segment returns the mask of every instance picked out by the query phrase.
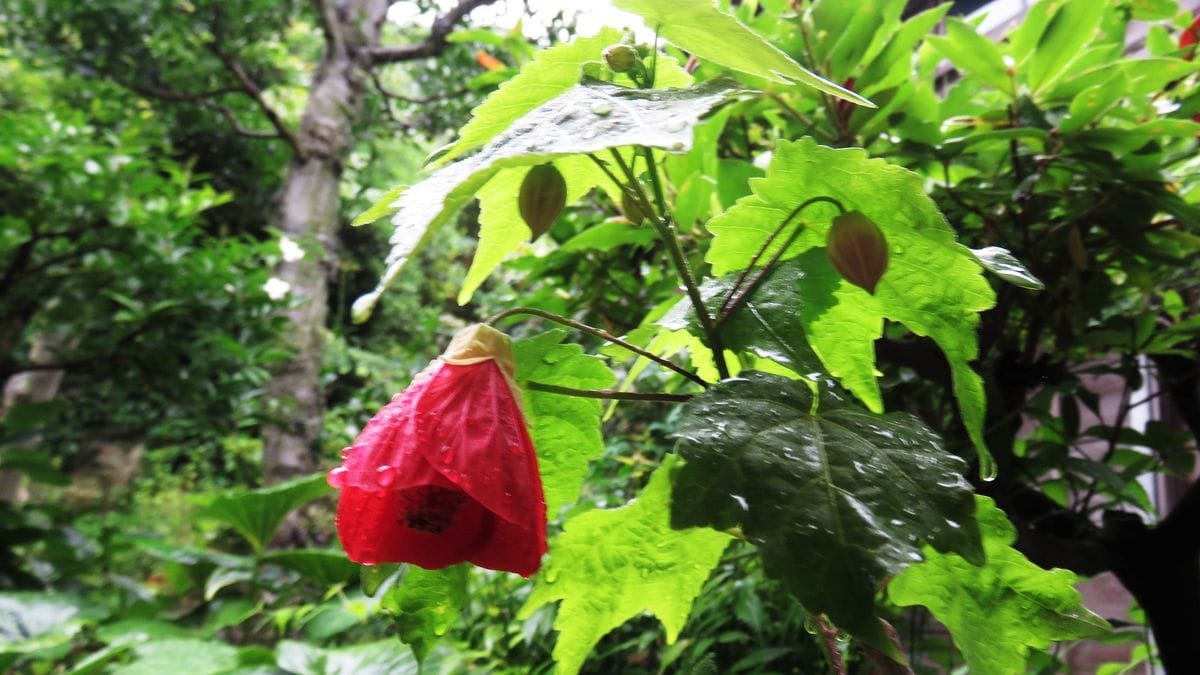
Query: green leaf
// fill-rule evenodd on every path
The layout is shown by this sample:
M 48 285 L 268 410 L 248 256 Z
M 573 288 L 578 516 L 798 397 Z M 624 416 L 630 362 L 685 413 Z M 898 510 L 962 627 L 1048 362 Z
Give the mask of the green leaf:
M 982 435 L 986 403 L 982 381 L 969 364 L 978 355 L 975 334 L 980 312 L 994 305 L 995 296 L 972 252 L 955 241 L 953 232 L 924 189 L 924 180 L 916 174 L 880 159 L 869 159 L 862 149 L 830 149 L 808 138 L 795 142 L 779 142 L 766 176 L 752 182 L 753 195 L 742 199 L 732 208 L 707 224 L 714 237 L 706 258 L 718 275 L 744 268 L 769 235 L 794 207 L 810 198 L 823 195 L 839 199 L 848 209 L 861 211 L 881 228 L 889 243 L 889 266 L 873 296 L 837 277 L 823 255 L 806 256 L 800 264 L 814 285 L 801 285 L 804 303 L 801 318 L 808 341 L 827 369 L 874 411 L 883 407 L 875 380 L 873 343 L 883 318 L 899 321 L 916 334 L 931 337 L 945 353 L 951 367 L 954 389 L 966 428 L 981 459 L 981 471 L 986 475 L 991 464 Z M 835 210 L 823 203 L 806 209 L 795 222 L 806 228 L 784 255 L 785 259 L 823 245 Z M 767 250 L 765 258 L 782 246 L 782 235 Z
M 542 478 L 548 518 L 554 519 L 563 506 L 577 499 L 588 469 L 589 462 L 602 454 L 604 446 L 600 431 L 601 403 L 597 400 L 523 389 L 522 397 L 523 409 L 538 457 L 538 465 Z M 560 344 L 567 334 L 565 330 L 553 330 L 515 343 L 513 349 L 517 369 L 516 378 L 519 388 L 531 381 L 580 389 L 604 389 L 612 386 L 616 379 L 601 357 L 584 354 L 583 348 L 576 344 Z
M 507 132 L 495 138 L 477 154 L 444 167 L 402 194 L 392 221 L 394 227 L 385 272 L 374 290 L 356 299 L 352 311 L 355 322 L 367 319 L 379 298 L 430 232 L 464 205 L 501 169 L 541 163 L 560 155 L 584 154 L 626 145 L 643 145 L 684 153 L 692 144 L 692 129 L 700 117 L 725 99 L 733 90 L 728 80 L 713 80 L 691 89 L 636 90 L 603 84 L 578 85 L 514 121 Z
M 501 170 L 484 185 L 476 195 L 480 200 L 479 242 L 470 267 L 463 281 L 457 300 L 460 305 L 467 303 L 479 287 L 500 263 L 530 239 L 531 233 L 519 212 L 518 194 L 526 173 L 533 167 L 522 166 Z M 565 179 L 567 187 L 566 200 L 568 204 L 577 200 L 607 178 L 601 169 L 587 156 L 566 156 L 553 162 Z
M 0 592 L 0 654 L 18 654 L 57 647 L 68 642 L 84 627 L 106 616 L 103 611 L 79 598 L 65 594 L 25 592 Z
M 886 579 L 921 559 L 921 543 L 928 542 L 939 550 L 956 551 L 982 562 L 979 535 L 972 517 L 974 504 L 970 487 L 962 475 L 966 462 L 945 451 L 938 436 L 911 415 L 896 413 L 879 417 L 852 404 L 827 384 L 816 402 L 808 383 L 752 372 L 716 385 L 684 405 L 677 433 L 680 453 L 687 462 L 675 480 L 671 522 L 677 527 L 708 526 L 721 529 L 738 526 L 761 551 L 767 575 L 780 579 L 811 613 L 827 613 L 835 624 L 887 650 L 891 650 L 874 613 L 874 592 Z
M 400 640 L 411 647 L 416 658 L 421 662 L 440 637 L 454 625 L 468 601 L 467 581 L 469 568 L 465 563 L 439 570 L 427 570 L 410 565 L 399 583 L 393 585 L 381 599 L 381 608 L 391 615 L 393 626 Z
M 1179 12 L 1179 6 L 1177 0 L 1132 0 L 1129 4 L 1132 14 L 1132 18 L 1139 21 L 1153 21 L 1170 19 Z
M 677 470 L 677 460 L 670 455 L 652 476 L 648 484 L 633 502 L 621 508 L 587 511 L 565 522 L 564 531 L 551 544 L 550 555 L 519 617 L 525 618 L 544 603 L 561 600 L 554 626 L 559 633 L 553 653 L 559 675 L 577 674 L 590 650 L 605 634 L 643 612 L 651 612 L 664 624 L 667 644 L 674 643 L 685 623 L 693 602 L 732 537 L 707 529 L 674 530 L 669 522 L 671 474 Z
M 799 82 L 823 92 L 864 106 L 875 107 L 870 101 L 855 93 L 823 78 L 806 69 L 786 54 L 749 29 L 734 16 L 718 10 L 711 0 L 613 0 L 616 7 L 642 16 L 647 25 L 663 38 L 700 59 L 711 62 L 732 70 L 783 83 Z
M 973 675 L 999 675 L 1026 672 L 1027 649 L 1045 649 L 1054 641 L 1094 637 L 1111 630 L 1106 622 L 1083 606 L 1080 595 L 1074 587 L 1077 579 L 1073 573 L 1064 569 L 1045 570 L 1032 563 L 1010 545 L 1017 539 L 1015 529 L 990 498 L 976 495 L 976 515 L 983 538 L 988 564 L 978 567 L 955 555 L 926 550 L 926 561 L 905 570 L 889 584 L 888 593 L 892 601 L 901 606 L 924 605 L 947 627 Z
M 863 0 L 849 4 L 843 0 L 819 0 L 811 5 L 812 22 L 828 38 L 813 40 L 814 62 L 828 65 L 824 70 L 833 81 L 842 81 L 851 76 L 857 67 L 873 59 L 876 53 L 882 49 L 887 38 L 896 32 L 904 4 L 893 0 Z M 911 56 L 911 49 L 906 56 Z
M 410 651 L 393 638 L 380 641 L 333 649 L 325 649 L 306 643 L 288 640 L 281 641 L 277 648 L 277 666 L 284 671 L 293 675 L 419 675 L 419 664 Z
M 956 68 L 967 74 L 976 76 L 999 91 L 1014 95 L 1013 84 L 1007 72 L 1002 53 L 996 43 L 984 36 L 978 34 L 975 29 L 961 19 L 953 17 L 946 21 L 946 36 L 928 35 L 926 41 L 953 63 Z
M 250 543 L 257 553 L 261 554 L 277 527 L 290 512 L 297 508 L 331 492 L 323 473 L 299 478 L 265 488 L 218 496 L 197 515 L 220 521 L 234 528 Z
M 992 246 L 979 249 L 971 249 L 971 252 L 985 268 L 1005 281 L 1019 287 L 1039 291 L 1045 288 L 1044 283 L 1030 272 L 1021 261 L 1011 254 L 1008 250 L 1001 247 Z
M 607 221 L 590 227 L 569 239 L 560 246 L 558 252 L 571 253 L 594 250 L 607 252 L 622 246 L 631 246 L 642 248 L 652 245 L 656 238 L 652 228 L 634 226 L 626 222 Z
M 398 208 L 397 201 L 408 187 L 404 185 L 398 185 L 388 190 L 365 211 L 359 215 L 351 222 L 351 226 L 359 226 L 368 224 L 387 216 L 393 215 Z
M 917 14 L 907 21 L 898 29 L 884 48 L 866 67 L 858 79 L 858 86 L 865 96 L 908 82 L 911 76 L 913 53 L 917 45 L 944 16 L 951 6 L 949 2 Z
M 1093 41 L 1108 3 L 1091 0 L 1068 0 L 1050 20 L 1032 52 L 1027 65 L 1022 71 L 1031 91 L 1036 92 L 1057 80 L 1080 54 L 1082 49 Z
M 329 588 L 347 582 L 359 573 L 359 565 L 350 561 L 343 552 L 335 550 L 305 549 L 294 549 L 268 553 L 261 558 L 262 563 L 275 564 L 298 573 L 303 577 L 323 587 Z
M 581 69 L 586 62 L 601 60 L 603 49 L 620 40 L 623 34 L 616 29 L 605 28 L 592 37 L 579 38 L 569 43 L 561 43 L 550 48 L 538 51 L 533 59 L 522 67 L 517 75 L 503 83 L 472 111 L 472 118 L 461 130 L 458 140 L 439 160 L 445 162 L 483 145 L 510 127 L 515 120 L 580 83 Z
M 111 671 L 116 675 L 156 675 L 169 672 L 177 672 L 182 664 L 186 664 L 188 674 L 213 675 L 235 668 L 238 664 L 238 650 L 224 642 L 185 638 L 154 639 L 137 645 L 133 649 L 136 659 L 131 663 L 118 667 Z
M 383 584 L 395 575 L 402 568 L 400 563 L 384 563 L 376 565 L 360 565 L 360 587 L 364 594 L 370 597 L 374 597 Z

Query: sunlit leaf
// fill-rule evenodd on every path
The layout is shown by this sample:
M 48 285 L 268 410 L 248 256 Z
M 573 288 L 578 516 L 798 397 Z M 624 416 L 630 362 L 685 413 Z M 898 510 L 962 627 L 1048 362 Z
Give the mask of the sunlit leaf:
M 925 562 L 908 568 L 889 583 L 888 593 L 893 602 L 901 606 L 924 605 L 949 629 L 972 674 L 993 675 L 1026 672 L 1027 650 L 1048 648 L 1052 641 L 1095 637 L 1111 630 L 1107 623 L 1084 606 L 1079 593 L 1074 587 L 1078 577 L 1064 569 L 1045 570 L 1032 563 L 1013 547 L 1017 531 L 989 497 L 976 496 L 976 514 L 987 557 L 986 565 L 977 566 L 952 553 L 940 553 L 927 547 Z
M 577 499 L 590 462 L 601 455 L 604 446 L 600 431 L 601 403 L 597 400 L 524 389 L 522 395 L 522 404 L 537 455 L 549 517 L 553 519 L 564 505 Z M 561 344 L 567 331 L 553 330 L 533 337 L 515 342 L 513 348 L 517 369 L 516 379 L 519 387 L 529 381 L 580 389 L 604 389 L 612 386 L 616 380 L 602 358 L 585 354 L 578 344 Z
M 656 471 L 645 488 L 632 503 L 617 509 L 587 511 L 565 522 L 564 531 L 552 542 L 548 559 L 520 615 L 526 617 L 543 604 L 561 599 L 554 625 L 559 634 L 553 652 L 559 675 L 576 674 L 594 645 L 611 630 L 645 611 L 654 614 L 664 625 L 667 643 L 673 643 L 683 628 L 695 597 L 731 539 L 730 535 L 706 529 L 673 530 L 669 522 L 668 506 L 671 494 L 671 476 L 678 464 L 671 456 Z
M 729 69 L 784 83 L 799 82 L 823 92 L 860 104 L 873 107 L 872 103 L 858 94 L 825 79 L 808 70 L 745 26 L 734 16 L 718 10 L 711 0 L 613 0 L 618 8 L 640 15 L 659 36 L 698 58 L 715 63 Z
M 660 148 L 675 152 L 686 152 L 692 144 L 692 129 L 700 117 L 727 98 L 734 89 L 730 82 L 717 80 L 690 89 L 636 90 L 603 84 L 578 85 L 522 116 L 475 155 L 445 166 L 402 194 L 392 221 L 394 227 L 385 272 L 375 289 L 357 299 L 351 309 L 356 322 L 367 319 L 379 298 L 433 228 L 464 206 L 500 169 L 541 163 L 560 155 L 583 154 L 626 145 L 639 145 Z

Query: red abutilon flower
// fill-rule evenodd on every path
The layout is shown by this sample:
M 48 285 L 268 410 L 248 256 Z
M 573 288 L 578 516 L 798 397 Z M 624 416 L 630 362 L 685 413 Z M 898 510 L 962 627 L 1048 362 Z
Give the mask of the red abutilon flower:
M 474 325 L 459 332 L 445 351 L 369 421 L 352 446 L 343 451 L 343 464 L 328 473 L 329 484 L 341 490 L 336 521 L 339 537 L 349 558 L 358 563 L 409 562 L 432 570 L 467 561 L 482 567 L 530 576 L 537 571 L 546 548 L 546 511 L 536 457 L 513 383 L 514 364 L 508 336 L 488 326 Z

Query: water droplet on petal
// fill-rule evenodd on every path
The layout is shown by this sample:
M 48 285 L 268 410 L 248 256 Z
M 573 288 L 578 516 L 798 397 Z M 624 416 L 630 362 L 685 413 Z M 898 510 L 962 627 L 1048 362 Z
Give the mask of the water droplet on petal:
M 340 451 L 340 456 L 343 460 L 349 457 L 349 456 L 354 450 L 353 446 L 347 446 Z
M 327 483 L 332 487 L 336 489 L 341 489 L 347 484 L 348 476 L 348 470 L 344 467 L 339 466 L 331 470 L 327 473 Z
M 378 485 L 385 488 L 391 485 L 396 480 L 396 470 L 392 467 L 388 465 L 382 465 L 376 469 L 376 481 Z

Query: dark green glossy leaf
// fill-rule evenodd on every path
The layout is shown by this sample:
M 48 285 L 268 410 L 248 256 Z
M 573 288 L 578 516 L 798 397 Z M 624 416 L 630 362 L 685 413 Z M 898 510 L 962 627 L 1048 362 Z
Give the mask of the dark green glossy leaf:
M 672 524 L 677 527 L 706 526 L 722 529 L 739 526 L 762 553 L 767 574 L 782 580 L 811 613 L 827 613 L 836 624 L 889 650 L 874 612 L 874 593 L 888 578 L 922 559 L 921 544 L 928 542 L 938 550 L 957 551 L 977 561 L 983 561 L 970 486 L 962 476 L 966 462 L 944 450 L 936 434 L 908 414 L 875 415 L 851 403 L 827 384 L 816 402 L 808 383 L 760 373 L 748 373 L 717 385 L 685 404 L 678 431 L 679 451 L 688 462 L 676 477 L 672 505 Z

